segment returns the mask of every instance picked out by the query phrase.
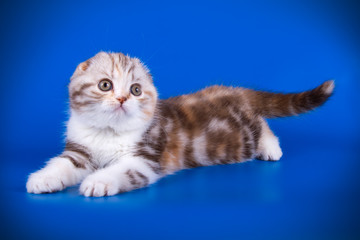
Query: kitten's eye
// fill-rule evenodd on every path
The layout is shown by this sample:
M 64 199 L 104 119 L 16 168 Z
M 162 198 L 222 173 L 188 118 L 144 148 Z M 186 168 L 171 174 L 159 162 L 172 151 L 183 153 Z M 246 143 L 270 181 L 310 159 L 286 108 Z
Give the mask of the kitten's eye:
M 132 85 L 131 86 L 130 90 L 131 94 L 133 94 L 135 96 L 140 96 L 142 92 L 141 90 L 141 86 L 138 84 L 134 84 Z
M 108 91 L 112 89 L 112 82 L 108 79 L 104 79 L 100 81 L 98 85 L 99 89 L 103 91 Z

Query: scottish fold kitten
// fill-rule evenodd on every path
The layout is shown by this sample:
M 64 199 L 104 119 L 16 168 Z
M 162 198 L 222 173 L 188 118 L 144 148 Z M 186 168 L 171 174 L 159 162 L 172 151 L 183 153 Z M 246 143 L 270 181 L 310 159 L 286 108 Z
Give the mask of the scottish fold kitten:
M 139 60 L 119 53 L 100 53 L 79 65 L 73 75 L 69 86 L 70 106 L 70 118 L 67 124 L 66 145 L 62 154 L 49 160 L 45 167 L 29 176 L 26 186 L 29 193 L 46 193 L 60 191 L 67 187 L 80 183 L 80 193 L 86 196 L 108 196 L 143 187 L 153 183 L 162 177 L 182 169 L 211 165 L 237 163 L 255 158 L 274 161 L 279 160 L 282 154 L 278 139 L 270 129 L 264 118 L 282 117 L 296 115 L 313 109 L 324 103 L 333 92 L 334 82 L 328 81 L 312 90 L 295 94 L 272 93 L 234 87 L 213 86 L 192 94 L 179 96 L 160 101 L 149 71 Z

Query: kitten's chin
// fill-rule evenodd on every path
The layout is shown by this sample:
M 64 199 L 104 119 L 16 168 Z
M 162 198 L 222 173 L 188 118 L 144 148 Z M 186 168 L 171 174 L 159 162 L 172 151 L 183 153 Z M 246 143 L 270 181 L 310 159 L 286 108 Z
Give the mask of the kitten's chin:
M 148 122 L 141 121 L 140 119 L 125 117 L 115 117 L 111 118 L 105 115 L 99 116 L 96 118 L 90 119 L 86 116 L 82 115 L 80 116 L 71 116 L 72 121 L 75 121 L 87 128 L 95 130 L 104 131 L 108 132 L 108 130 L 117 134 L 122 134 L 126 132 L 141 131 L 148 126 Z

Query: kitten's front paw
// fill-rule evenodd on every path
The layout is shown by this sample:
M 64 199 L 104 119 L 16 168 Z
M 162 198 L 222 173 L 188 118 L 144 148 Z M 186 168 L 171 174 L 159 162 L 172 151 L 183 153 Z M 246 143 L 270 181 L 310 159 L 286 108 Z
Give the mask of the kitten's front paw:
M 82 183 L 80 187 L 80 193 L 87 197 L 92 196 L 96 197 L 109 196 L 114 195 L 120 192 L 120 188 L 119 181 L 115 179 L 110 177 L 105 173 L 94 173 L 86 178 Z
M 39 171 L 39 172 L 32 173 L 29 177 L 26 186 L 28 194 L 29 193 L 33 193 L 37 194 L 44 193 L 50 193 L 63 190 L 65 186 L 61 179 L 48 173 Z

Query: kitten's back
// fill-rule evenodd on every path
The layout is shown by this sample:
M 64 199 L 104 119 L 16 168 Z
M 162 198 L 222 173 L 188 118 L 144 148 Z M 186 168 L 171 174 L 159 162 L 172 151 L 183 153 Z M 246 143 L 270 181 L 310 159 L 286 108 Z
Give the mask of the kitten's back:
M 270 131 L 262 117 L 280 117 L 293 115 L 310 110 L 324 103 L 332 93 L 334 86 L 333 81 L 328 81 L 313 90 L 295 94 L 285 94 L 256 91 L 250 89 L 219 86 L 213 86 L 198 92 L 158 101 L 157 109 L 153 124 L 138 145 L 138 154 L 152 161 L 159 160 L 164 171 L 171 172 L 180 169 L 208 165 L 241 162 L 258 156 L 262 147 L 261 138 L 264 133 Z

